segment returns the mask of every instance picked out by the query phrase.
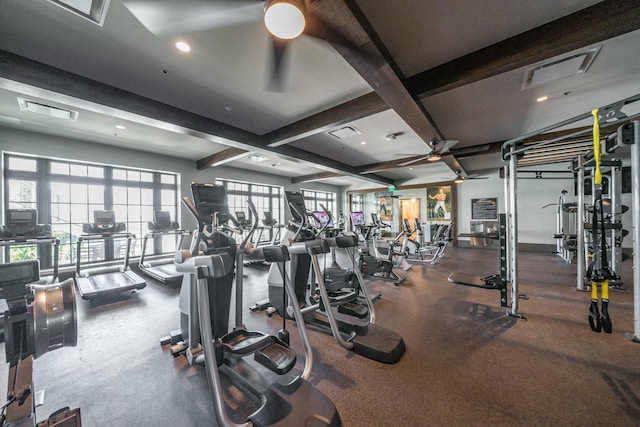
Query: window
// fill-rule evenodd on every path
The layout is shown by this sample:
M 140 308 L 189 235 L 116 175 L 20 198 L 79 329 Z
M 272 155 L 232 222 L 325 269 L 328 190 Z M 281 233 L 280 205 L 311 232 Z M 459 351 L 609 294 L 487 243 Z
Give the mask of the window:
M 353 212 L 364 212 L 364 195 L 362 194 L 351 194 L 350 197 L 350 211 Z
M 337 218 L 336 205 L 336 194 L 328 192 L 313 190 L 308 190 L 302 189 L 301 191 L 305 201 L 306 208 L 311 211 L 321 211 L 323 210 L 321 206 L 322 205 L 335 217 Z
M 216 180 L 216 184 L 225 186 L 227 191 L 229 210 L 231 214 L 236 215 L 236 212 L 244 212 L 248 220 L 252 220 L 247 203 L 247 199 L 250 199 L 254 204 L 258 213 L 259 219 L 262 220 L 265 212 L 271 212 L 272 216 L 279 224 L 283 224 L 283 216 L 281 208 L 283 198 L 282 197 L 283 192 L 281 187 L 249 183 L 245 183 L 227 180 Z M 270 229 L 262 234 L 261 238 L 270 240 L 274 231 Z M 235 238 L 240 241 L 240 235 Z
M 178 180 L 175 174 L 50 159 L 5 154 L 5 205 L 9 208 L 30 208 L 38 210 L 38 222 L 51 225 L 53 235 L 60 239 L 59 261 L 61 266 L 74 264 L 76 257 L 76 243 L 78 236 L 82 235 L 83 224 L 94 222 L 94 210 L 113 209 L 116 215 L 116 221 L 125 223 L 128 232 L 134 233 L 137 239 L 130 255 L 140 254 L 142 238 L 148 229 L 147 222 L 152 221 L 154 210 L 167 210 L 176 221 L 178 210 Z M 81 250 L 81 262 L 107 261 L 124 258 L 126 249 L 126 239 L 118 239 L 111 241 L 95 240 L 85 243 Z M 50 249 L 38 248 L 36 253 L 35 244 L 28 250 L 15 246 L 4 251 L 11 261 L 40 257 L 42 268 L 50 268 L 52 264 Z M 171 252 L 175 248 L 159 239 L 147 248 L 147 254 Z M 41 251 L 46 251 L 47 256 L 43 258 Z

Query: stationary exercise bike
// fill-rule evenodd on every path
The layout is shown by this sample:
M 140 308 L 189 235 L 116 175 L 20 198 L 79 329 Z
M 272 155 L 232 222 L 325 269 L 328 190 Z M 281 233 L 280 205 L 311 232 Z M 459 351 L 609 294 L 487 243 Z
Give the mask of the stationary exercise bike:
M 367 246 L 367 235 L 373 226 L 364 225 L 364 217 L 362 212 L 351 212 L 351 218 L 354 229 L 359 230 L 364 237 L 365 246 L 359 248 L 358 267 L 364 276 L 372 277 L 379 280 L 392 281 L 397 287 L 406 280 L 406 277 L 400 277 L 392 271 L 394 266 L 393 259 L 393 251 L 389 250 L 387 259 L 371 255 Z
M 424 240 L 424 236 L 423 231 L 418 219 L 416 218 L 413 230 L 408 219 L 404 217 L 403 222 L 404 226 L 403 230 L 397 237 L 395 241 L 395 250 L 404 255 L 405 259 L 412 262 L 427 262 L 434 266 L 437 263 L 438 259 L 443 257 L 446 249 L 451 239 L 451 231 L 452 223 L 444 224 L 440 224 L 437 229 L 431 242 L 427 244 L 419 242 Z M 418 234 L 418 240 L 410 239 L 414 232 Z

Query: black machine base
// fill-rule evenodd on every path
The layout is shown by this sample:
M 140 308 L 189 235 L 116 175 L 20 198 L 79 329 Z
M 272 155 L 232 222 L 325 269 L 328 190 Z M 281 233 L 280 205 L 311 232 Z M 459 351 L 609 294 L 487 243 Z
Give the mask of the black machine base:
M 368 326 L 366 333 L 356 335 L 351 341 L 354 345 L 353 351 L 357 354 L 365 357 L 369 359 L 384 363 L 391 364 L 398 362 L 405 351 L 405 344 L 401 336 L 392 331 L 374 324 Z
M 498 275 L 494 275 L 483 277 L 458 272 L 454 272 L 449 276 L 448 281 L 454 284 L 459 285 L 475 287 L 485 289 L 492 289 L 500 291 L 500 297 L 501 307 L 508 307 L 507 284 L 508 282 Z

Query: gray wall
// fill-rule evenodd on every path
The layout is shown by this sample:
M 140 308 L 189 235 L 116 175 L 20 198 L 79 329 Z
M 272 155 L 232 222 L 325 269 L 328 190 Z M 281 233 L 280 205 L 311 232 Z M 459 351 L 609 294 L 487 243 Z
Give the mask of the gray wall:
M 170 172 L 179 174 L 181 195 L 190 195 L 190 182 L 212 182 L 216 178 L 223 178 L 246 182 L 254 182 L 282 186 L 287 190 L 297 190 L 301 189 L 301 184 L 291 184 L 290 178 L 222 166 L 203 170 L 197 170 L 195 160 L 187 160 L 162 155 L 52 136 L 4 127 L 0 127 L 0 150 L 4 151 L 77 161 L 81 161 Z M 321 183 L 303 183 L 302 188 L 311 189 L 337 193 L 338 209 L 342 209 L 341 204 L 342 188 Z M 195 222 L 187 210 L 183 206 L 179 220 L 182 226 L 190 229 L 195 227 Z M 0 188 L 0 200 L 4 201 L 4 184 Z M 4 165 L 0 166 L 1 173 Z

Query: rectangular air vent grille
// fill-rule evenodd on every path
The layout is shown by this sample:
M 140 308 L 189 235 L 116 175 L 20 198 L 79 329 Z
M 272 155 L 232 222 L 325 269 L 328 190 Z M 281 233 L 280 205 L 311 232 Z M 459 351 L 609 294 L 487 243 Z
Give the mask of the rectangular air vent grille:
M 74 14 L 97 24 L 103 26 L 107 12 L 110 0 L 47 0 L 50 2 L 65 9 L 66 10 Z
M 362 132 L 356 128 L 352 126 L 347 126 L 331 131 L 328 132 L 328 134 L 338 139 L 343 139 L 354 136 L 363 134 L 362 133 Z
M 49 105 L 42 103 L 24 99 L 22 98 L 17 98 L 20 110 L 44 115 L 55 118 L 77 122 L 78 111 L 69 110 Z
M 544 85 L 564 78 L 584 73 L 588 70 L 602 47 L 597 47 L 561 58 L 550 62 L 526 69 L 522 86 L 522 90 Z

